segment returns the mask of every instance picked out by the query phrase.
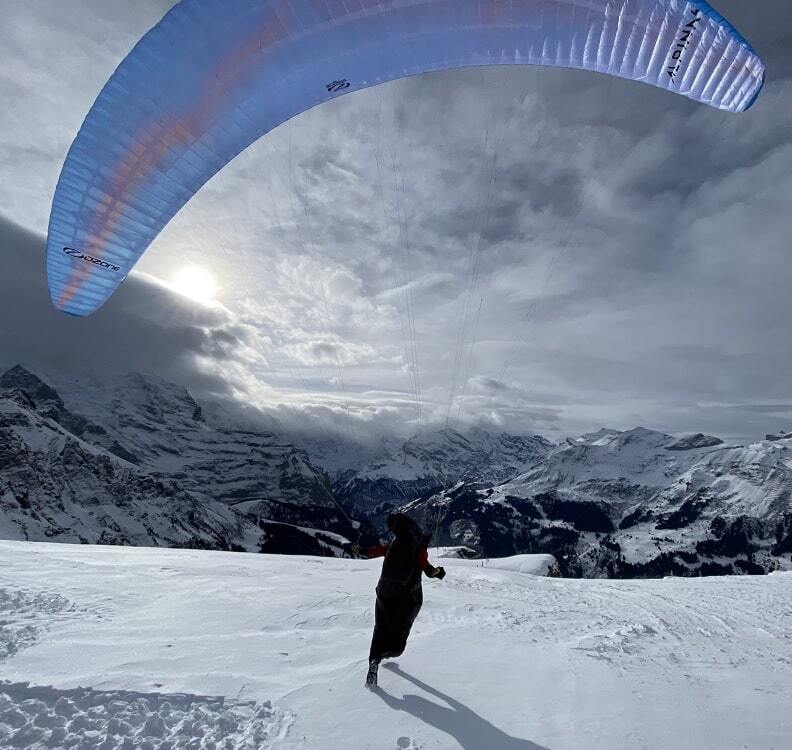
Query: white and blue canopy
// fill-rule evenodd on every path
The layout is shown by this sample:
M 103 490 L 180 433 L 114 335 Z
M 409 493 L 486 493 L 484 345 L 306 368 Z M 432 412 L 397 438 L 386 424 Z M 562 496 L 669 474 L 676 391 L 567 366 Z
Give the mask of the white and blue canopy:
M 682 0 L 182 0 L 139 42 L 114 73 L 90 111 L 66 159 L 53 202 L 47 247 L 47 270 L 52 301 L 58 309 L 81 317 L 93 313 L 111 296 L 167 223 L 212 176 L 253 142 L 292 117 L 327 100 L 384 82 L 437 70 L 494 65 L 539 65 L 584 69 L 644 82 L 731 113 L 746 110 L 758 96 L 764 81 L 764 64 L 746 40 L 707 3 Z

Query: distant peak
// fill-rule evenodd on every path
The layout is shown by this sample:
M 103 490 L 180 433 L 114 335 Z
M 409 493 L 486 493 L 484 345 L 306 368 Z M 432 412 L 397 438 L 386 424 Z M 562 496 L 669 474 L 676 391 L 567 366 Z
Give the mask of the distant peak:
M 29 379 L 41 382 L 39 378 L 29 370 L 20 364 L 17 364 L 6 371 L 0 378 L 0 383 L 4 383 L 8 380 L 13 380 L 16 382 Z
M 126 374 L 123 380 L 123 387 L 126 392 L 127 396 L 138 403 L 146 404 L 150 411 L 161 415 L 169 411 L 187 414 L 195 421 L 205 422 L 201 408 L 186 387 L 169 381 L 157 376 L 148 375 L 133 371 Z
M 63 403 L 58 393 L 50 386 L 29 370 L 18 364 L 5 372 L 0 378 L 0 387 L 7 390 L 16 389 L 20 390 L 27 394 L 29 398 L 38 403 L 54 402 L 59 408 L 63 408 Z
M 701 433 L 697 433 L 682 437 L 670 445 L 666 446 L 666 449 L 672 451 L 681 451 L 718 446 L 723 444 L 724 441 L 719 438 Z
M 406 445 L 417 446 L 434 446 L 451 441 L 456 441 L 464 437 L 461 433 L 451 428 L 446 427 L 433 430 L 429 430 L 414 434 L 406 441 Z
M 613 429 L 603 427 L 596 431 L 584 434 L 574 439 L 567 439 L 568 444 L 573 445 L 604 445 L 623 433 Z
M 585 434 L 576 439 L 568 439 L 567 443 L 572 446 L 605 447 L 612 449 L 620 449 L 629 445 L 646 444 L 660 447 L 674 440 L 671 436 L 659 431 L 638 426 L 631 429 L 622 431 L 606 428 L 601 428 L 595 432 Z
M 661 434 L 656 430 L 646 428 L 642 426 L 637 426 L 621 434 L 642 435 L 654 435 Z

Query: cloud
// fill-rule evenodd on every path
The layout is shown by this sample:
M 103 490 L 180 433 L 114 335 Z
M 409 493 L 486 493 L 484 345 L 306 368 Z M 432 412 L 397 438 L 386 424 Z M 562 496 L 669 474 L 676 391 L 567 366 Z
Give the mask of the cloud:
M 44 270 L 44 239 L 0 218 L 0 315 L 6 324 L 0 327 L 0 370 L 20 362 L 55 381 L 64 375 L 100 375 L 111 377 L 133 371 L 155 374 L 190 388 L 197 397 L 225 403 L 225 407 L 259 410 L 259 419 L 275 421 L 281 429 L 311 433 L 319 430 L 330 436 L 337 433 L 365 441 L 381 431 L 404 429 L 404 414 L 413 410 L 413 403 L 398 392 L 377 392 L 357 385 L 347 389 L 339 366 L 367 358 L 378 363 L 382 353 L 324 340 L 304 341 L 305 349 L 292 357 L 267 335 L 266 327 L 258 324 L 250 311 L 243 317 L 218 304 L 205 306 L 183 297 L 144 274 L 132 274 L 107 306 L 89 318 L 74 318 L 55 311 L 49 301 Z M 323 375 L 317 379 L 303 367 L 307 364 Z
M 117 300 L 91 318 L 79 319 L 56 312 L 50 304 L 44 270 L 44 239 L 0 219 L 0 309 L 5 325 L 0 328 L 0 365 L 9 366 L 19 361 L 44 370 L 111 372 L 123 373 L 134 370 L 153 372 L 189 385 L 201 384 L 201 389 L 223 394 L 229 392 L 230 384 L 217 373 L 199 372 L 195 364 L 198 359 L 211 359 L 220 365 L 243 343 L 246 333 L 222 306 L 206 307 L 195 304 L 144 278 L 131 277 L 118 293 Z
M 423 425 L 480 423 L 518 431 L 576 432 L 606 425 L 630 427 L 638 420 L 669 431 L 716 430 L 738 438 L 788 428 L 792 265 L 789 260 L 788 213 L 792 190 L 790 6 L 786 0 L 768 0 L 756 14 L 738 0 L 722 0 L 718 8 L 749 37 L 768 63 L 767 89 L 749 114 L 730 116 L 640 84 L 594 74 L 520 67 L 449 72 L 402 80 L 335 100 L 294 119 L 249 148 L 209 183 L 161 234 L 119 296 L 90 321 L 63 320 L 50 310 L 41 274 L 41 241 L 4 224 L 2 306 L 15 325 L 0 332 L 0 359 L 40 361 L 48 366 L 151 370 L 207 393 L 265 406 L 286 423 L 305 421 L 326 431 L 408 432 Z M 0 97 L 19 104 L 0 113 L 0 205 L 11 220 L 43 234 L 55 180 L 66 149 L 99 88 L 134 41 L 170 7 L 169 1 L 76 0 L 67 8 L 35 0 L 11 7 L 0 35 L 8 60 L 0 74 Z M 221 305 L 205 308 L 173 296 L 153 279 L 170 279 L 188 264 L 204 268 L 217 278 Z

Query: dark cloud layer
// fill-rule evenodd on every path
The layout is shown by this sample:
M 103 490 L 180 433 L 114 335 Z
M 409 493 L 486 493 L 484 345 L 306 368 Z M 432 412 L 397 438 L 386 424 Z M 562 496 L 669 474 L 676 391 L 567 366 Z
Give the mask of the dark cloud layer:
M 151 372 L 220 394 L 229 392 L 230 384 L 219 375 L 210 376 L 196 365 L 202 357 L 217 361 L 220 367 L 244 342 L 244 331 L 234 328 L 226 311 L 198 306 L 158 285 L 139 278 L 130 278 L 120 291 L 115 302 L 88 319 L 74 318 L 55 311 L 49 301 L 44 270 L 44 239 L 0 219 L 0 311 L 4 324 L 0 329 L 0 366 L 7 367 L 20 361 L 38 370 L 121 374 L 131 371 Z
M 792 427 L 789 290 L 792 286 L 788 207 L 792 201 L 792 9 L 786 0 L 723 0 L 715 4 L 754 44 L 768 64 L 768 85 L 753 110 L 741 116 L 727 115 L 640 84 L 581 72 L 528 68 L 481 69 L 433 74 L 353 94 L 306 113 L 258 142 L 206 186 L 169 226 L 140 264 L 141 272 L 166 281 L 185 264 L 207 268 L 219 280 L 221 305 L 209 309 L 181 301 L 161 286 L 136 278 L 90 322 L 64 319 L 49 310 L 41 274 L 41 240 L 4 225 L 0 307 L 16 325 L 0 332 L 0 359 L 155 371 L 206 392 L 224 394 L 268 407 L 286 421 L 309 417 L 324 430 L 411 431 L 423 425 L 483 422 L 514 430 L 573 432 L 606 424 L 624 428 L 638 422 L 672 431 L 709 430 L 738 438 Z M 59 165 L 85 110 L 120 57 L 171 3 L 77 0 L 66 10 L 41 0 L 14 6 L 0 35 L 9 63 L 0 74 L 0 94 L 18 105 L 0 113 L 0 202 L 7 217 L 42 234 Z

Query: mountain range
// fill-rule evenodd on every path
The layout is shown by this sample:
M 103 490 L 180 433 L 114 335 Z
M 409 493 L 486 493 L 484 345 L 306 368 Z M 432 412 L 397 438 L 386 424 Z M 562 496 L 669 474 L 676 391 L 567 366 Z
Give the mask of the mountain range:
M 186 547 L 331 555 L 340 553 L 346 539 L 366 544 L 383 532 L 387 512 L 399 507 L 416 516 L 431 533 L 435 545 L 463 546 L 481 557 L 541 552 L 555 556 L 564 575 L 622 577 L 762 572 L 792 565 L 792 434 L 784 432 L 750 445 L 728 444 L 716 437 L 700 434 L 676 436 L 642 428 L 624 431 L 605 429 L 557 444 L 537 435 L 496 434 L 484 429 L 425 431 L 405 441 L 390 439 L 360 451 L 314 439 L 301 448 L 252 419 L 246 422 L 213 406 L 210 417 L 185 388 L 146 374 L 46 381 L 20 365 L 0 375 L 0 537 L 11 539 Z
M 760 573 L 789 565 L 792 548 L 792 434 L 748 445 L 727 444 L 717 438 L 700 434 L 677 438 L 657 431 L 637 428 L 626 431 L 602 430 L 554 447 L 533 468 L 500 484 L 463 482 L 431 497 L 414 501 L 408 508 L 437 529 L 436 544 L 463 544 L 475 548 L 481 555 L 497 557 L 518 551 L 552 552 L 565 575 L 618 577 Z

